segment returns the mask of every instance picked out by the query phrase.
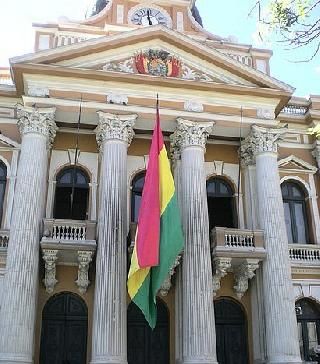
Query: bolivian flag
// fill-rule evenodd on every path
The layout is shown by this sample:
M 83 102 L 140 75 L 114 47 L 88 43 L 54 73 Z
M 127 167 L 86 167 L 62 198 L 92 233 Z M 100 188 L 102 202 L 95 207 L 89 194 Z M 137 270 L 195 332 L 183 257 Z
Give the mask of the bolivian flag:
M 184 240 L 182 232 L 180 215 L 175 190 L 174 183 L 166 150 L 160 125 L 159 109 L 157 104 L 156 124 L 153 134 L 147 169 L 140 208 L 135 243 L 134 249 L 131 260 L 131 265 L 128 277 L 128 291 L 132 300 L 142 311 L 151 328 L 155 328 L 156 324 L 156 296 L 162 284 L 167 277 L 177 257 L 183 248 Z

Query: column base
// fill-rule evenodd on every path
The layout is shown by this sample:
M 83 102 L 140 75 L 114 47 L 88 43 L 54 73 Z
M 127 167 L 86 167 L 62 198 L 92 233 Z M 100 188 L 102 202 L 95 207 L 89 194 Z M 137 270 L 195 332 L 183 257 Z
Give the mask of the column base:
M 302 364 L 305 362 L 300 359 L 301 358 L 294 357 L 292 358 L 284 356 L 283 357 L 279 357 L 274 359 L 267 360 L 266 363 L 267 364 Z
M 113 357 L 101 357 L 93 359 L 90 362 L 90 364 L 128 364 L 127 360 L 123 358 Z
M 0 353 L 0 364 L 33 364 L 33 360 L 28 357 L 22 356 L 18 356 L 14 354 L 12 355 L 6 353 L 4 354 Z
M 181 364 L 219 364 L 216 360 L 212 359 L 204 358 L 189 358 L 187 359 L 183 359 L 181 362 Z

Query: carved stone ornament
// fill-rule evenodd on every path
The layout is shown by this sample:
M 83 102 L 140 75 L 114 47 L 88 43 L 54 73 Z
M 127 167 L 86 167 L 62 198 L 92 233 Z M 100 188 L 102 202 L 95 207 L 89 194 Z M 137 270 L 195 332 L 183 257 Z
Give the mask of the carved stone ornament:
M 97 128 L 95 129 L 97 142 L 100 148 L 104 141 L 111 140 L 117 140 L 122 141 L 130 145 L 134 135 L 133 127 L 137 118 L 137 114 L 125 115 L 117 115 L 98 111 L 99 118 L 99 122 Z
M 164 297 L 168 295 L 169 292 L 172 285 L 171 280 L 171 279 L 175 273 L 175 271 L 176 267 L 180 264 L 181 256 L 180 254 L 176 259 L 173 265 L 170 270 L 170 271 L 166 279 L 163 283 L 159 291 L 160 295 Z
M 220 288 L 221 279 L 225 276 L 231 268 L 231 263 L 232 259 L 231 258 L 219 257 L 215 257 L 213 261 L 213 295 L 216 296 L 217 292 Z
M 113 93 L 111 93 L 107 95 L 107 102 L 111 104 L 127 105 L 128 103 L 128 96 L 121 94 Z
M 182 67 L 182 71 L 181 78 L 183 79 L 204 82 L 210 82 L 214 81 L 214 79 L 208 75 L 201 71 L 193 69 L 185 64 L 183 64 Z
M 89 279 L 88 278 L 88 272 L 90 263 L 92 260 L 93 252 L 91 251 L 78 251 L 78 260 L 79 264 L 78 269 L 78 277 L 76 281 L 79 291 L 82 294 L 86 293 L 88 287 L 90 283 Z
M 255 272 L 259 267 L 259 260 L 250 260 L 248 259 L 242 263 L 236 268 L 234 272 L 235 284 L 234 288 L 236 295 L 240 300 L 248 289 L 249 280 L 253 278 L 255 276 Z
M 273 120 L 275 117 L 275 115 L 273 109 L 264 109 L 260 108 L 262 109 L 257 109 L 257 117 L 263 119 L 269 120 Z
M 38 97 L 49 97 L 49 88 L 45 87 L 44 87 L 29 85 L 28 88 L 28 92 L 27 92 L 29 96 Z
M 320 169 L 320 140 L 319 142 L 317 139 L 315 148 L 312 152 L 313 157 L 316 159 L 317 163 L 318 169 Z
M 104 71 L 109 71 L 127 73 L 135 73 L 135 71 L 133 67 L 133 57 L 130 57 L 132 58 L 126 60 L 120 61 L 115 61 L 109 62 L 104 65 L 102 69 Z
M 17 113 L 18 119 L 17 123 L 21 136 L 25 135 L 29 133 L 37 133 L 42 135 L 47 138 L 47 144 L 50 148 L 56 135 L 57 127 L 55 121 L 55 108 L 39 108 L 29 107 L 18 105 L 17 108 Z
M 240 150 L 242 162 L 245 166 L 246 165 L 254 164 L 256 155 L 262 153 L 269 152 L 273 153 L 277 153 L 278 142 L 282 139 L 284 135 L 287 131 L 287 127 L 279 128 L 266 128 L 255 125 L 253 125 L 251 129 L 251 133 L 247 136 L 241 146 Z
M 197 146 L 201 147 L 205 149 L 207 139 L 209 135 L 213 130 L 214 122 L 208 122 L 204 123 L 196 122 L 179 118 L 177 119 L 178 125 L 173 135 L 172 139 L 174 145 L 182 150 L 185 148 L 193 146 Z
M 56 266 L 57 256 L 58 250 L 44 249 L 43 250 L 43 259 L 45 263 L 45 277 L 43 280 L 43 282 L 46 288 L 46 290 L 50 295 L 54 290 L 54 288 L 57 282 L 56 277 Z
M 190 100 L 189 100 L 184 103 L 184 109 L 185 111 L 196 112 L 200 113 L 203 112 L 204 108 L 202 103 L 196 101 Z

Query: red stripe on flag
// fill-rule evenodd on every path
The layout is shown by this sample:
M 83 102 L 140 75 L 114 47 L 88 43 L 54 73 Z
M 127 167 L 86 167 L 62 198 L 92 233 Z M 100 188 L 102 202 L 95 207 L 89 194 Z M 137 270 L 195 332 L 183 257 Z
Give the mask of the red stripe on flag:
M 159 264 L 159 253 L 160 231 L 160 208 L 159 185 L 159 154 L 163 146 L 163 139 L 160 127 L 160 122 L 159 111 L 157 107 L 156 125 L 153 134 L 148 164 L 140 208 L 138 222 L 138 232 L 136 240 L 138 263 L 141 268 L 156 266 Z

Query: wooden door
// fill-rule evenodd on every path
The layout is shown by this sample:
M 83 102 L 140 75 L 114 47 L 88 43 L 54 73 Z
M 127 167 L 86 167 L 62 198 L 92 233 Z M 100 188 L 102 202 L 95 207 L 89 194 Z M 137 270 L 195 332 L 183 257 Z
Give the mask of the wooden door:
M 169 319 L 167 309 L 163 303 L 158 299 L 157 306 L 157 312 L 158 316 L 156 328 L 152 331 L 149 326 L 139 308 L 132 302 L 128 308 L 128 364 L 169 364 L 170 360 L 169 341 Z
M 44 308 L 42 318 L 41 344 L 40 353 L 40 364 L 86 364 L 87 332 L 87 307 L 81 298 L 71 293 L 63 293 L 55 296 L 49 300 Z
M 249 364 L 248 358 L 247 327 L 245 316 L 241 306 L 231 299 L 220 299 L 214 303 L 215 309 L 217 344 L 217 359 L 220 364 Z

